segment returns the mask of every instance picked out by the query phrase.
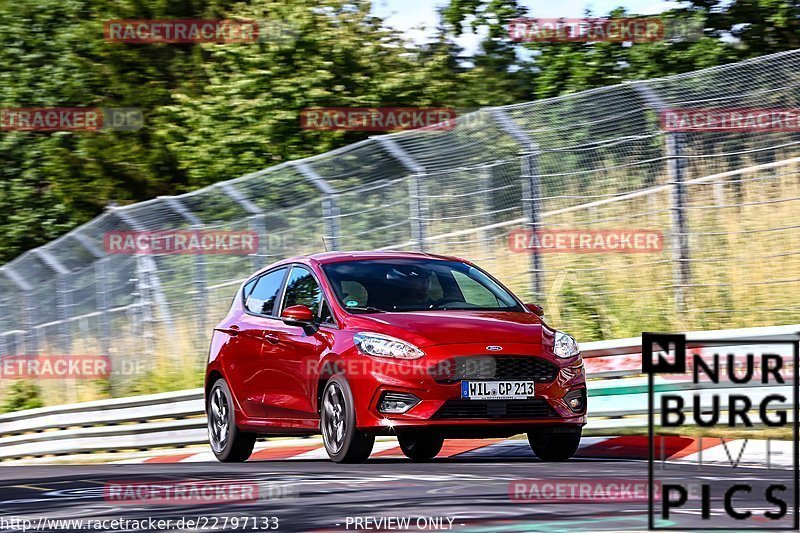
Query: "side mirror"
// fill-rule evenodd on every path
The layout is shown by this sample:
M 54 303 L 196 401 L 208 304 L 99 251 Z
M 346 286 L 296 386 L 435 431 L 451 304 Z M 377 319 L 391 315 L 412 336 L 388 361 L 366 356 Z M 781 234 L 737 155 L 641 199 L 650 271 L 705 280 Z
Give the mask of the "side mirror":
M 541 317 L 544 316 L 544 309 L 540 306 L 536 304 L 530 303 L 524 305 L 528 308 L 528 310 Z
M 280 315 L 282 320 L 286 325 L 299 326 L 305 328 L 314 326 L 314 315 L 310 308 L 304 305 L 296 305 L 285 308 Z

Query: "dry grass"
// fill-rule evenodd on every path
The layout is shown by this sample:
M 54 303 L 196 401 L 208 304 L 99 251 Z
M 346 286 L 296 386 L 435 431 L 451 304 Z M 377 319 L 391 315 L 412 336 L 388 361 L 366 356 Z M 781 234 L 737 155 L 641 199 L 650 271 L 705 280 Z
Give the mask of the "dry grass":
M 655 253 L 543 253 L 544 305 L 548 322 L 573 333 L 583 341 L 635 336 L 644 331 L 680 331 L 760 326 L 797 323 L 800 309 L 792 296 L 800 293 L 800 226 L 797 215 L 800 204 L 800 167 L 788 165 L 773 171 L 746 174 L 723 182 L 697 184 L 688 186 L 688 216 L 691 278 L 685 290 L 687 311 L 676 313 L 670 198 L 667 191 L 546 218 L 545 228 L 616 229 L 640 229 L 661 230 L 664 235 L 664 249 Z M 507 227 L 486 240 L 459 247 L 457 254 L 475 260 L 525 298 L 531 299 L 530 255 L 508 251 Z M 442 253 L 454 253 L 449 244 L 441 243 L 435 251 Z

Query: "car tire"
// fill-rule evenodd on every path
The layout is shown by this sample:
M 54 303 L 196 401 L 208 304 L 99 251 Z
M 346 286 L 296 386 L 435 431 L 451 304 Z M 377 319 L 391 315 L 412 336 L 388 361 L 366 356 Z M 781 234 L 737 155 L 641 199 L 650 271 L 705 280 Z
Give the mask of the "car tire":
M 245 462 L 252 453 L 257 436 L 253 433 L 243 432 L 236 426 L 233 399 L 229 388 L 224 379 L 220 378 L 212 386 L 206 400 L 206 411 L 208 422 L 209 441 L 212 451 L 218 460 L 222 462 Z
M 356 424 L 355 405 L 352 392 L 346 379 L 340 375 L 335 375 L 327 382 L 323 392 L 320 404 L 320 430 L 323 436 L 323 442 L 326 450 L 331 460 L 337 463 L 361 463 L 367 460 L 373 449 L 375 436 L 359 431 Z
M 413 461 L 420 462 L 431 460 L 440 452 L 444 441 L 443 437 L 430 433 L 406 433 L 398 435 L 398 440 L 401 450 L 407 457 Z
M 528 438 L 531 448 L 535 455 L 543 461 L 554 462 L 565 461 L 573 456 L 579 447 L 582 431 L 579 427 L 576 433 L 544 433 L 528 432 Z

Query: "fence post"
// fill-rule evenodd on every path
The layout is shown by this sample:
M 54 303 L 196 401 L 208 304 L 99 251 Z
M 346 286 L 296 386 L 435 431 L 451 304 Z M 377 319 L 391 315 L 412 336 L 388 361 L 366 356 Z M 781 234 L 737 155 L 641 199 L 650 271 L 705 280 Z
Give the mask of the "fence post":
M 322 200 L 324 230 L 327 238 L 329 247 L 331 251 L 341 249 L 341 242 L 339 218 L 340 214 L 337 199 L 337 192 L 327 181 L 308 165 L 302 162 L 297 162 L 292 165 L 323 194 L 323 202 Z
M 674 294 L 676 311 L 683 314 L 687 309 L 687 291 L 691 278 L 689 235 L 686 206 L 687 202 L 687 193 L 685 184 L 686 174 L 686 160 L 685 156 L 686 138 L 685 133 L 671 132 L 665 132 L 665 145 L 669 182 L 672 186 L 670 198 L 671 222 L 673 239 L 672 248 Z M 668 109 L 666 103 L 649 86 L 635 82 L 634 86 L 649 107 L 660 114 Z
M 195 253 L 193 259 L 193 266 L 194 270 L 193 274 L 194 294 L 195 307 L 197 311 L 195 315 L 198 319 L 196 323 L 196 338 L 204 347 L 207 334 L 207 325 L 208 303 L 204 258 L 201 254 Z M 176 197 L 163 196 L 158 198 L 163 200 L 167 205 L 171 209 L 185 220 L 189 224 L 192 229 L 201 229 L 203 226 L 203 222 L 187 209 Z
M 252 231 L 258 235 L 259 243 L 259 254 L 252 256 L 252 265 L 254 269 L 260 269 L 265 263 L 259 256 L 268 256 L 268 239 L 265 215 L 262 209 L 247 198 L 238 190 L 228 183 L 222 183 L 218 185 L 223 192 L 238 204 L 246 211 L 252 215 L 249 220 L 249 225 Z
M 99 342 L 102 355 L 110 356 L 111 338 L 111 326 L 109 312 L 111 305 L 108 287 L 108 279 L 107 258 L 101 258 L 95 262 L 94 266 L 95 270 L 95 291 L 98 311 L 100 312 L 99 319 L 99 331 L 100 337 Z
M 426 245 L 427 229 L 426 224 L 429 217 L 425 180 L 427 176 L 425 169 L 419 163 L 388 136 L 378 136 L 373 138 L 411 173 L 409 184 L 409 202 L 412 240 L 417 244 L 417 249 L 422 252 L 426 251 Z
M 64 354 L 72 354 L 71 341 L 71 336 L 69 320 L 70 312 L 69 308 L 71 304 L 70 299 L 70 292 L 71 292 L 69 280 L 70 270 L 63 265 L 56 257 L 43 247 L 31 251 L 39 259 L 56 274 L 56 303 L 60 328 L 59 350 Z
M 678 312 L 682 313 L 687 310 L 686 291 L 691 279 L 689 237 L 686 206 L 687 202 L 687 193 L 685 184 L 686 166 L 685 151 L 686 139 L 684 133 L 670 133 L 667 137 L 668 168 L 672 184 L 672 226 L 675 242 L 673 246 L 673 259 L 675 263 L 675 304 Z
M 488 195 L 487 203 L 489 207 L 484 215 L 484 224 L 491 227 L 495 222 L 495 218 L 493 213 L 494 203 L 494 199 L 492 195 L 493 175 L 493 167 L 487 165 L 478 169 L 479 179 L 482 195 Z M 479 246 L 487 254 L 486 259 L 495 259 L 495 254 L 492 245 L 494 230 L 490 228 L 478 232 Z
M 524 217 L 527 225 L 532 232 L 538 231 L 541 225 L 539 212 L 541 196 L 538 163 L 540 150 L 537 143 L 522 130 L 517 123 L 510 118 L 502 108 L 491 108 L 488 113 L 497 122 L 500 128 L 515 140 L 521 149 L 521 167 L 520 176 L 522 183 L 522 204 Z M 529 271 L 534 298 L 540 302 L 544 297 L 543 289 L 545 272 L 541 255 L 537 251 L 531 250 L 530 255 Z
M 23 315 L 24 319 L 22 328 L 26 331 L 23 338 L 24 344 L 24 352 L 27 354 L 37 354 L 39 350 L 38 333 L 35 327 L 35 315 L 36 309 L 34 301 L 32 288 L 26 281 L 25 285 L 19 285 L 22 294 L 23 306 Z
M 20 275 L 11 267 L 7 265 L 0 269 L 0 270 L 17 288 L 21 292 L 23 303 L 21 327 L 24 331 L 24 353 L 30 355 L 37 354 L 38 350 L 37 333 L 34 327 L 34 310 L 32 294 L 33 289 L 32 285 Z
M 152 288 L 154 301 L 157 306 L 164 322 L 170 327 L 174 325 L 166 298 L 157 273 L 157 267 L 155 262 L 150 256 L 144 255 L 136 255 L 137 273 L 141 275 L 142 272 L 151 277 L 147 281 L 148 286 Z M 111 207 L 110 211 L 114 214 L 127 226 L 136 231 L 144 231 L 144 227 L 131 215 L 125 212 L 123 208 L 115 207 Z
M 110 307 L 110 302 L 108 296 L 108 285 L 106 264 L 108 257 L 95 245 L 93 241 L 84 235 L 76 232 L 69 235 L 95 257 L 94 269 L 95 273 L 95 290 L 96 306 L 99 313 L 99 342 L 101 354 L 106 356 L 110 355 L 110 344 L 111 333 L 110 318 L 107 311 Z
M 72 292 L 69 272 L 58 276 L 57 281 L 58 301 L 58 305 L 60 313 L 59 320 L 61 320 L 60 342 L 63 353 L 68 354 L 72 354 L 72 340 L 70 319 L 72 300 Z
M 136 286 L 141 306 L 139 312 L 141 319 L 142 336 L 145 354 L 151 354 L 154 358 L 156 353 L 154 325 L 155 327 L 155 319 L 153 316 L 153 305 L 151 277 L 152 260 L 146 262 L 147 257 L 140 255 L 136 255 L 136 267 L 137 273 Z

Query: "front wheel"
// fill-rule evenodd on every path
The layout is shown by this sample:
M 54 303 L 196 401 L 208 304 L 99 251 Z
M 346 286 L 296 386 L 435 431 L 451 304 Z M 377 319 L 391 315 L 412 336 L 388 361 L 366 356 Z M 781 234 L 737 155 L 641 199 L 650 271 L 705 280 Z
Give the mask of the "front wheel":
M 407 433 L 398 435 L 398 440 L 402 451 L 407 457 L 413 461 L 427 461 L 434 458 L 441 450 L 444 439 L 440 436 L 428 433 Z
M 531 448 L 536 456 L 545 461 L 551 462 L 564 461 L 573 456 L 578 449 L 582 433 L 580 427 L 576 432 L 570 433 L 547 433 L 541 434 L 532 432 L 528 432 L 528 438 Z
M 326 385 L 322 397 L 320 420 L 321 430 L 324 446 L 331 460 L 338 463 L 360 463 L 366 461 L 372 451 L 374 444 L 374 435 L 368 435 L 358 430 L 356 424 L 355 407 L 352 393 L 348 383 L 342 376 L 337 375 L 331 378 Z
M 236 427 L 233 406 L 233 400 L 228 385 L 221 377 L 213 385 L 208 395 L 206 409 L 208 424 L 209 441 L 213 452 L 217 459 L 222 462 L 243 462 L 249 458 L 252 453 L 256 438 L 256 434 L 243 432 Z

